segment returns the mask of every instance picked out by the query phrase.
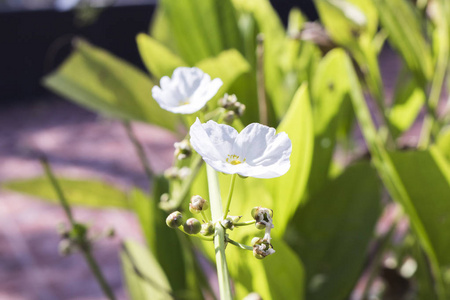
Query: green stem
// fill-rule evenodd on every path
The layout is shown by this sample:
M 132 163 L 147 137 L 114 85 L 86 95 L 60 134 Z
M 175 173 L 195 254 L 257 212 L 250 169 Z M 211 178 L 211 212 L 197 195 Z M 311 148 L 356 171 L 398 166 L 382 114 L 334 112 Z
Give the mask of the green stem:
M 230 281 L 226 259 L 225 250 L 225 229 L 221 226 L 220 222 L 216 222 L 215 227 L 214 242 L 216 258 L 216 262 L 219 285 L 220 299 L 223 300 L 232 300 L 232 295 Z M 218 175 L 214 169 L 207 165 L 207 172 L 208 184 L 211 207 L 212 219 L 216 221 L 222 219 L 223 212 L 222 211 L 222 204 L 219 184 Z
M 180 226 L 179 228 L 178 226 L 178 229 L 187 235 L 192 236 L 199 238 L 203 240 L 209 241 L 213 241 L 213 238 L 212 237 L 208 237 L 198 234 L 190 234 L 185 231 L 183 227 L 184 226 Z
M 246 245 L 240 243 L 230 239 L 227 239 L 228 242 L 233 245 L 245 250 L 248 250 L 253 251 L 253 247 Z
M 264 56 L 264 38 L 262 34 L 257 35 L 257 75 L 256 73 L 257 79 L 257 93 L 258 97 L 259 115 L 260 123 L 265 124 L 263 125 L 268 125 L 268 113 L 266 96 L 265 91 Z
M 251 220 L 251 221 L 242 222 L 238 223 L 234 223 L 233 225 L 236 226 L 246 226 L 251 225 L 256 223 L 256 221 L 255 220 Z
M 86 240 L 86 236 L 84 234 L 81 241 L 79 241 L 79 247 L 86 261 L 107 298 L 111 300 L 115 299 L 114 293 L 106 281 L 101 271 L 90 250 L 90 246 L 89 241 Z M 68 218 L 72 228 L 73 229 L 76 224 L 71 211 L 70 207 L 66 198 L 59 184 L 50 167 L 46 158 L 42 158 L 41 163 L 47 176 L 50 180 L 52 186 L 55 191 L 62 206 Z
M 209 222 L 210 221 L 208 217 L 207 216 L 204 211 L 201 211 L 201 214 L 205 222 Z
M 238 174 L 233 174 L 231 180 L 229 192 L 226 205 L 225 213 L 223 217 L 223 219 L 227 219 L 226 218 L 228 214 L 231 202 L 232 196 L 234 189 L 235 182 L 237 175 Z
M 124 120 L 123 125 L 126 131 L 128 137 L 132 143 L 135 149 L 141 163 L 144 169 L 146 175 L 150 183 L 151 182 L 152 182 L 153 175 L 154 175 L 152 170 L 148 159 L 146 155 L 143 147 L 141 143 L 140 143 L 133 130 L 130 122 Z

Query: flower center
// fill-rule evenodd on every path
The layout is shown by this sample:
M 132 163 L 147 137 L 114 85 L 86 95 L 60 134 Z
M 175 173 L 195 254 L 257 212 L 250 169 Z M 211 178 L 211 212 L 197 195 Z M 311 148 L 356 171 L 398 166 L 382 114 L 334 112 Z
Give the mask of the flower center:
M 232 154 L 234 155 L 228 155 L 228 159 L 227 157 L 226 162 L 227 162 L 233 165 L 237 165 L 243 163 L 241 162 L 245 162 L 246 159 L 245 158 L 241 161 L 239 156 Z
M 179 106 L 181 106 L 186 105 L 190 103 L 190 99 L 188 98 L 181 100 L 178 105 Z

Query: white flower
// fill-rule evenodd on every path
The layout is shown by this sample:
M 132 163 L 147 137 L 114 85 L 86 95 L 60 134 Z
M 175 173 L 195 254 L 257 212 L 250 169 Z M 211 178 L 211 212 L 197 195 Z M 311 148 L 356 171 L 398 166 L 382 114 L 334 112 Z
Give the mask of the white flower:
M 208 74 L 197 68 L 179 67 L 173 73 L 172 78 L 165 76 L 161 78 L 160 83 L 161 87 L 155 86 L 152 89 L 152 96 L 162 108 L 173 113 L 190 114 L 199 110 L 216 94 L 223 83 L 219 78 L 212 80 Z
M 190 127 L 190 141 L 192 146 L 202 157 L 205 162 L 213 168 L 218 171 L 229 174 L 238 174 L 243 176 L 261 178 L 271 178 L 280 176 L 286 173 L 290 167 L 290 163 L 289 158 L 291 154 L 292 147 L 290 139 L 285 132 L 276 134 L 275 129 L 256 123 L 252 123 L 246 127 L 239 133 L 231 126 L 219 124 L 213 121 L 209 121 L 203 125 L 197 118 L 196 122 Z

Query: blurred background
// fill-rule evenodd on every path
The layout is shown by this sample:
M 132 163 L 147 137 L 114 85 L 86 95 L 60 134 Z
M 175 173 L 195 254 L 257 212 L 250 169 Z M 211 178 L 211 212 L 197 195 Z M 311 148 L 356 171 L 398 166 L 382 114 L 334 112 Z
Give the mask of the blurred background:
M 125 190 L 134 185 L 148 189 L 146 178 L 120 122 L 102 118 L 51 93 L 41 85 L 41 78 L 58 66 L 70 52 L 72 39 L 76 36 L 81 36 L 144 70 L 135 42 L 136 33 L 147 32 L 157 0 L 0 0 L 0 181 L 22 178 L 31 178 L 43 173 L 37 158 L 40 153 L 45 153 L 57 173 L 76 178 L 100 178 Z M 56 231 L 57 224 L 65 222 L 65 217 L 60 207 L 18 194 L 0 190 L 0 299 L 103 299 L 102 293 L 81 256 L 75 255 L 64 257 L 59 256 L 57 246 L 60 239 Z M 108 279 L 120 299 L 126 299 L 117 252 L 123 235 L 141 241 L 141 233 L 134 215 L 118 209 L 97 210 L 75 207 L 76 218 L 91 224 L 94 231 L 101 232 L 113 227 L 117 233 L 115 238 L 99 242 L 95 253 Z M 156 171 L 162 171 L 171 165 L 173 145 L 175 138 L 162 129 L 146 125 L 136 124 L 135 132 L 144 145 L 152 165 Z M 312 20 L 318 19 L 312 0 L 282 1 L 271 1 L 285 24 L 290 8 L 297 6 Z M 388 95 L 393 84 L 392 80 L 400 65 L 395 55 L 386 49 L 382 55 L 381 67 Z

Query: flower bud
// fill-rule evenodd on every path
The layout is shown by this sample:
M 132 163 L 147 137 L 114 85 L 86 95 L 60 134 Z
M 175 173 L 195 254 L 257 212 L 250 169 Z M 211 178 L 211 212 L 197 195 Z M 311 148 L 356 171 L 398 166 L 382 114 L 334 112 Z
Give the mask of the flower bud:
M 197 195 L 191 197 L 191 202 L 189 205 L 189 211 L 190 209 L 191 213 L 196 214 L 206 210 L 209 208 L 209 204 L 207 200 L 203 199 L 201 196 Z
M 189 234 L 195 234 L 199 233 L 202 227 L 200 221 L 194 218 L 189 218 L 183 225 L 184 231 Z
M 63 239 L 59 242 L 58 247 L 58 251 L 61 256 L 67 256 L 73 253 L 73 245 L 71 240 L 69 239 Z
M 255 226 L 258 230 L 262 230 L 266 228 L 266 224 L 261 222 L 257 222 L 256 221 Z
M 251 212 L 252 217 L 257 221 L 255 222 L 260 222 L 262 221 L 269 222 L 269 218 L 270 220 L 273 216 L 273 210 L 267 208 L 259 207 L 254 207 Z
M 178 170 L 178 178 L 181 180 L 183 180 L 188 177 L 191 173 L 191 169 L 188 167 L 182 167 L 182 168 Z
M 244 114 L 246 107 L 244 104 L 239 103 L 239 105 L 237 105 L 237 106 L 234 110 L 234 111 L 238 117 L 240 117 Z
M 223 120 L 225 124 L 232 124 L 234 120 L 236 117 L 236 113 L 233 111 L 227 111 L 225 115 Z
M 229 217 L 225 218 L 227 219 L 221 221 L 221 225 L 226 229 L 228 229 L 233 230 L 234 226 L 232 219 Z
M 174 143 L 175 150 L 174 155 L 178 160 L 182 160 L 187 158 L 191 156 L 192 152 L 192 148 L 188 140 L 185 139 L 180 142 L 178 142 Z
M 174 228 L 176 228 L 182 225 L 183 220 L 183 216 L 182 215 L 179 211 L 176 211 L 172 213 L 166 218 L 166 223 L 169 227 Z
M 257 238 L 253 238 L 252 241 L 253 249 L 253 253 L 254 257 L 258 259 L 262 259 L 271 254 L 275 253 L 275 251 L 272 246 L 269 242 L 263 239 Z
M 178 168 L 174 167 L 170 167 L 164 171 L 164 177 L 170 180 L 170 179 L 174 180 L 179 178 L 179 176 L 178 172 L 179 172 Z
M 228 109 L 232 108 L 237 102 L 237 98 L 234 94 L 232 95 L 225 94 L 221 99 L 219 99 L 218 105 L 223 108 Z
M 209 222 L 201 225 L 201 229 L 200 234 L 204 235 L 205 236 L 209 236 L 213 234 L 214 234 L 214 225 L 210 222 Z

